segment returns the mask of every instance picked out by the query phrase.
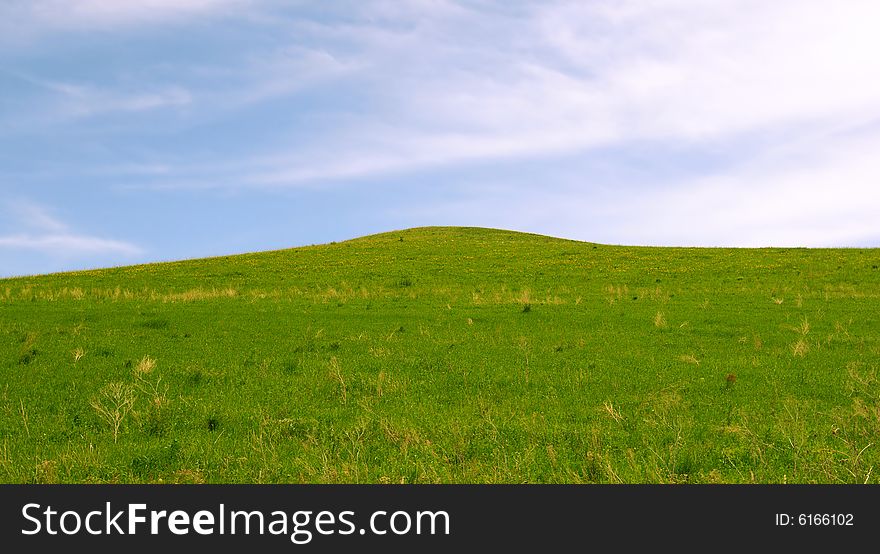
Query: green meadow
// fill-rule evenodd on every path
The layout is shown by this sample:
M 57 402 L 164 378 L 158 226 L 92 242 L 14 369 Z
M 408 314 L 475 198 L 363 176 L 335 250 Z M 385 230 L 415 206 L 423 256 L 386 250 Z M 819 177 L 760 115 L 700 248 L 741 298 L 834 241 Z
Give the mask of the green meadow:
M 13 483 L 279 483 L 877 483 L 880 478 L 880 252 L 876 249 L 713 249 L 608 246 L 505 231 L 471 228 L 424 228 L 380 234 L 340 243 L 226 257 L 0 280 L 0 482 Z

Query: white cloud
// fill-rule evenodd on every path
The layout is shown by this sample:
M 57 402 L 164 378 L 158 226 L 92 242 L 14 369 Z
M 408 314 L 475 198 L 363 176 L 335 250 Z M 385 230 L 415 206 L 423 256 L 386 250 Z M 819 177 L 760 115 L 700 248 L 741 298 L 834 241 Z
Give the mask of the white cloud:
M 5 201 L 5 210 L 9 216 L 6 220 L 15 220 L 24 231 L 0 235 L 0 249 L 11 249 L 37 252 L 67 259 L 85 256 L 104 255 L 116 255 L 133 256 L 143 252 L 141 248 L 128 242 L 93 236 L 77 232 L 51 214 L 47 208 L 26 200 Z
M 188 90 L 174 86 L 142 91 L 121 91 L 87 85 L 55 82 L 42 82 L 31 79 L 30 81 L 59 94 L 61 99 L 58 108 L 62 114 L 71 117 L 85 117 L 116 112 L 141 112 L 165 108 L 186 106 L 192 102 L 192 96 Z
M 455 2 L 439 0 L 353 2 L 333 17 L 292 16 L 289 3 L 224 0 L 146 0 L 135 2 L 37 0 L 13 5 L 36 25 L 111 27 L 247 11 L 255 6 L 274 14 L 265 42 L 231 61 L 210 78 L 193 72 L 187 88 L 157 87 L 120 91 L 72 83 L 52 83 L 70 114 L 84 116 L 112 111 L 137 112 L 184 105 L 220 120 L 236 107 L 280 98 L 277 129 L 267 129 L 267 139 L 239 156 L 198 158 L 151 156 L 148 166 L 162 168 L 147 180 L 159 187 L 273 187 L 302 186 L 481 163 L 565 155 L 573 159 L 598 147 L 660 144 L 681 149 L 734 148 L 753 137 L 762 147 L 741 148 L 737 161 L 708 174 L 696 167 L 678 183 L 619 183 L 620 190 L 599 194 L 585 181 L 567 189 L 548 181 L 532 183 L 529 195 L 507 200 L 541 229 L 596 240 L 584 214 L 605 219 L 610 242 L 761 245 L 773 243 L 844 244 L 880 236 L 873 214 L 880 212 L 880 173 L 872 160 L 880 148 L 878 135 L 851 131 L 880 119 L 880 37 L 880 4 L 866 0 L 842 0 L 832 5 L 823 0 L 622 0 L 615 2 Z M 307 130 L 285 129 L 287 111 L 301 117 L 319 104 L 323 119 Z M 313 104 L 297 104 L 296 92 L 333 78 L 335 86 Z M 474 214 L 502 221 L 493 211 L 497 199 L 483 197 L 471 207 Z M 320 12 L 322 5 L 314 2 L 309 13 Z
M 10 129 L 31 129 L 54 125 L 61 121 L 66 122 L 109 114 L 134 114 L 170 108 L 182 109 L 191 106 L 194 101 L 192 93 L 182 86 L 142 83 L 131 85 L 97 84 L 46 79 L 19 72 L 3 72 L 7 76 L 38 89 L 42 94 L 31 94 L 23 110 L 2 115 L 3 123 Z
M 373 23 L 345 28 L 347 39 L 359 45 L 360 62 L 383 87 L 378 112 L 342 125 L 330 139 L 274 159 L 244 180 L 253 184 L 281 186 L 331 179 L 353 179 L 479 161 L 569 155 L 606 145 L 623 146 L 634 142 L 688 145 L 733 144 L 743 136 L 762 137 L 768 146 L 755 158 L 711 174 L 665 185 L 641 183 L 618 194 L 598 194 L 585 182 L 573 193 L 552 183 L 534 183 L 525 198 L 501 200 L 514 208 L 508 212 L 494 199 L 476 194 L 469 208 L 477 222 L 493 218 L 502 226 L 521 229 L 525 217 L 536 230 L 560 229 L 561 234 L 589 239 L 596 230 L 586 213 L 606 218 L 606 238 L 623 243 L 761 246 L 772 244 L 823 246 L 875 242 L 880 235 L 880 170 L 876 166 L 880 135 L 845 131 L 880 119 L 880 35 L 872 24 L 880 18 L 880 4 L 858 0 L 835 3 L 787 0 L 771 3 L 743 0 L 658 2 L 635 0 L 616 3 L 553 2 L 532 4 L 528 11 L 478 21 L 479 11 L 450 10 L 441 2 L 432 19 L 412 16 L 407 31 L 377 29 Z M 424 213 L 462 214 L 460 204 L 425 208 Z M 338 39 L 334 29 L 324 29 L 326 35 Z
M 108 28 L 146 23 L 154 23 L 209 14 L 223 14 L 250 5 L 252 0 L 11 0 L 0 9 L 0 15 L 5 16 L 8 22 L 16 22 L 18 27 L 25 26 L 24 31 L 37 31 L 53 29 L 75 29 Z
M 47 234 L 41 235 L 21 234 L 0 236 L 0 248 L 9 248 L 36 251 L 67 258 L 88 255 L 119 254 L 130 256 L 142 253 L 141 249 L 127 242 L 105 239 L 91 236 L 68 233 L 62 234 Z
M 408 206 L 391 215 L 434 224 L 481 225 L 537 232 L 589 241 L 635 245 L 764 247 L 769 246 L 878 246 L 880 232 L 877 215 L 880 211 L 880 167 L 876 162 L 876 152 L 880 151 L 880 129 L 819 134 L 783 149 L 772 150 L 737 167 L 729 167 L 668 186 L 636 181 L 624 186 L 594 185 L 588 176 L 562 171 L 546 189 L 521 179 L 459 187 L 465 189 L 455 200 L 420 206 Z
M 797 246 L 827 246 L 876 244 L 880 237 L 880 226 L 877 215 L 880 211 L 880 169 L 876 162 L 876 152 L 880 151 L 880 132 L 863 136 L 831 135 L 805 145 L 801 152 L 771 156 L 736 170 L 697 179 L 670 191 L 650 191 L 628 216 L 629 223 L 620 232 L 631 240 L 647 244 L 671 244 L 762 246 L 778 245 Z
M 356 64 L 333 55 L 325 50 L 294 45 L 275 52 L 247 57 L 241 66 L 226 68 L 223 72 L 227 83 L 233 83 L 221 91 L 211 91 L 205 95 L 205 101 L 212 101 L 214 106 L 229 110 L 260 102 L 294 94 L 317 84 L 349 75 L 361 68 Z
M 284 2 L 238 0 L 36 0 L 19 9 L 40 20 L 97 25 L 139 22 L 206 14 L 274 12 L 273 32 L 286 28 L 291 45 L 263 61 L 264 51 L 226 67 L 236 93 L 208 89 L 195 93 L 176 87 L 121 92 L 74 84 L 55 83 L 74 113 L 89 114 L 104 111 L 138 111 L 195 104 L 219 111 L 292 93 L 329 77 L 345 77 L 338 90 L 369 102 L 370 111 L 359 118 L 349 118 L 312 144 L 295 144 L 272 158 L 278 162 L 254 177 L 256 181 L 278 183 L 402 171 L 472 160 L 547 155 L 636 140 L 719 141 L 732 135 L 794 125 L 850 122 L 880 115 L 880 37 L 872 24 L 880 18 L 880 4 L 864 0 L 842 0 L 831 6 L 823 0 L 720 0 L 709 3 L 699 0 L 587 2 L 561 0 L 514 5 L 502 2 L 459 3 L 439 0 L 357 2 L 347 7 L 344 18 L 316 20 L 286 14 Z
M 880 88 L 880 60 L 871 53 L 880 47 L 880 38 L 869 23 L 880 16 L 880 4 L 858 0 L 841 1 L 832 7 L 821 1 L 788 0 L 770 3 L 747 0 L 725 0 L 710 3 L 689 0 L 673 2 L 624 2 L 617 11 L 584 3 L 567 4 L 561 9 L 548 9 L 544 29 L 546 40 L 573 64 L 596 74 L 610 107 L 619 114 L 631 114 L 635 132 L 662 137 L 696 138 L 806 120 L 862 116 L 877 113 Z M 554 41 L 558 35 L 568 39 Z
M 26 227 L 48 232 L 53 232 L 58 233 L 67 231 L 68 227 L 42 206 L 26 201 L 21 201 L 11 202 L 7 201 L 7 205 L 8 211 L 12 212 L 22 225 Z
M 298 185 L 311 180 L 352 178 L 483 160 L 538 157 L 636 141 L 721 142 L 744 133 L 779 132 L 797 127 L 850 125 L 880 116 L 880 56 L 880 37 L 871 24 L 880 17 L 880 4 L 858 0 L 841 1 L 832 6 L 816 0 L 785 0 L 771 3 L 743 0 L 653 2 L 632 0 L 619 3 L 537 2 L 520 12 L 506 11 L 503 4 L 480 3 L 469 9 L 446 2 L 419 2 L 418 10 L 376 11 L 374 2 L 361 5 L 359 13 L 367 14 L 360 23 L 302 25 L 303 32 L 329 51 L 348 51 L 352 65 L 364 70 L 350 82 L 352 87 L 375 91 L 372 113 L 344 121 L 322 139 L 278 155 L 248 183 Z

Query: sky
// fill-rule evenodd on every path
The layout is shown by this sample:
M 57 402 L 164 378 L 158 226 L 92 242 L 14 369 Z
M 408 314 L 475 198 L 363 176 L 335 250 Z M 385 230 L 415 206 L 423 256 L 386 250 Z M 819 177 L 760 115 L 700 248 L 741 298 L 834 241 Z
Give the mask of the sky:
M 594 0 L 575 1 L 477 0 L 1 0 L 0 5 L 0 277 L 239 253 L 337 241 L 378 232 L 428 225 L 462 225 L 510 229 L 609 244 L 696 246 L 880 246 L 880 6 L 875 0 Z

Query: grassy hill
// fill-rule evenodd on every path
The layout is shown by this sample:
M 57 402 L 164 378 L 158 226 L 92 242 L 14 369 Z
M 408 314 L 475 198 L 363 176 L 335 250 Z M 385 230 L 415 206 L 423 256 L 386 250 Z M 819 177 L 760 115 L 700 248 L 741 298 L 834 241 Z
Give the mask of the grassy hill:
M 504 231 L 469 228 L 424 228 L 376 235 L 340 243 L 254 254 L 26 278 L 0 280 L 0 482 L 877 482 L 880 475 L 880 251 L 873 249 L 697 249 L 606 246 Z

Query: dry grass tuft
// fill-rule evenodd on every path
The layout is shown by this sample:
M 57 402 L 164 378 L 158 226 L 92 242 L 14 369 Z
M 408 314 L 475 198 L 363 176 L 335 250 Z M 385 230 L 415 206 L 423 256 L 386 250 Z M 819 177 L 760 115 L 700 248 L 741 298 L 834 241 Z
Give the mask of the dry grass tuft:
M 199 288 L 177 293 L 171 293 L 159 295 L 155 298 L 163 302 L 190 302 L 222 298 L 236 298 L 240 293 L 235 289 L 231 287 L 221 289 L 205 289 Z
M 654 323 L 655 327 L 660 328 L 667 328 L 667 322 L 665 317 L 663 313 L 658 311 L 654 318 Z
M 809 345 L 804 339 L 800 339 L 795 343 L 791 345 L 793 355 L 797 357 L 804 357 L 809 351 Z
M 206 481 L 204 474 L 200 470 L 182 469 L 173 473 L 170 479 L 170 483 L 175 484 L 204 484 Z
M 134 372 L 136 377 L 140 378 L 151 373 L 156 365 L 156 360 L 148 356 L 144 356 L 138 363 L 134 368 Z
M 615 409 L 611 401 L 606 401 L 603 406 L 606 412 L 614 421 L 619 422 L 623 420 L 623 417 L 619 411 Z
M 347 386 L 338 360 L 334 355 L 328 363 L 329 369 L 329 374 L 331 378 L 339 383 L 341 399 L 343 404 L 347 403 Z
M 800 333 L 801 335 L 806 336 L 810 331 L 810 325 L 807 319 L 805 317 L 798 327 L 796 327 L 796 331 Z
M 35 465 L 34 478 L 34 482 L 37 484 L 54 484 L 58 483 L 57 472 L 57 463 L 53 460 L 45 460 Z
M 383 386 L 386 380 L 386 374 L 384 371 L 380 371 L 377 377 L 376 393 L 378 397 L 383 397 Z

